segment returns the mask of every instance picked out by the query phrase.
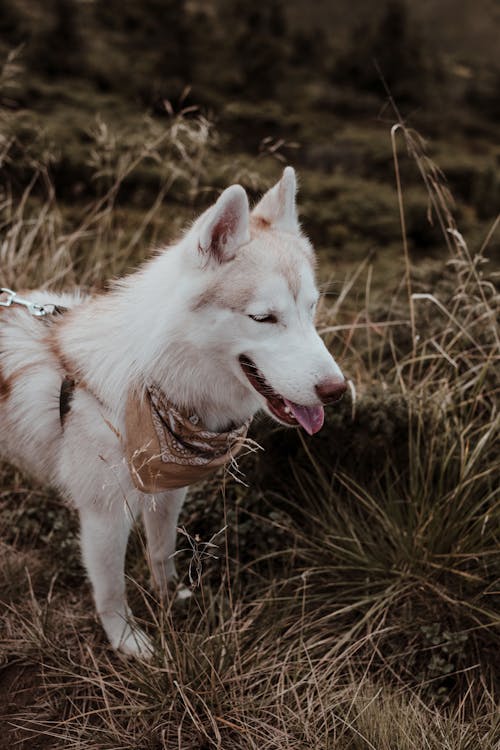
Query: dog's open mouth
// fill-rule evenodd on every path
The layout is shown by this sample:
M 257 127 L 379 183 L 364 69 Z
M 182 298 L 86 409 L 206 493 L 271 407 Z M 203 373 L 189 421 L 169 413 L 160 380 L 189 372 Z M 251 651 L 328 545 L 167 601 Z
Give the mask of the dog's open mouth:
M 244 355 L 240 355 L 239 362 L 245 374 L 253 388 L 266 399 L 267 406 L 273 415 L 280 421 L 291 426 L 301 426 L 310 436 L 319 431 L 323 425 L 324 419 L 324 411 L 323 406 L 305 406 L 297 404 L 276 393 L 252 361 Z

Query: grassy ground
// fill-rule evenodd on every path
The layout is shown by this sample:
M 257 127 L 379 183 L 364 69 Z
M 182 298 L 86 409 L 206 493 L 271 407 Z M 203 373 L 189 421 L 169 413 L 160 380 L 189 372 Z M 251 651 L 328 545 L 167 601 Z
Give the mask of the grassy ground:
M 351 398 L 329 411 L 325 429 L 311 441 L 259 420 L 253 434 L 266 450 L 245 459 L 248 487 L 218 479 L 193 491 L 181 520 L 179 568 L 187 579 L 191 568 L 197 586 L 187 606 L 160 604 L 149 590 L 141 530 L 137 530 L 129 549 L 130 597 L 158 647 L 152 665 L 126 660 L 110 651 L 98 624 L 79 558 L 76 519 L 54 494 L 3 466 L 0 498 L 1 578 L 0 704 L 4 722 L 0 745 L 39 748 L 223 748 L 373 750 L 495 750 L 499 742 L 498 691 L 499 470 L 498 463 L 498 294 L 486 259 L 497 241 L 497 224 L 466 244 L 455 223 L 444 184 L 416 136 L 401 126 L 392 145 L 389 128 L 378 135 L 378 159 L 389 175 L 394 169 L 394 153 L 403 183 L 364 192 L 360 178 L 331 175 L 315 182 L 313 161 L 304 172 L 301 201 L 320 246 L 324 297 L 317 324 L 352 380 Z M 188 113 L 159 124 L 149 118 L 141 123 L 141 140 L 117 138 L 103 119 L 92 132 L 85 156 L 95 191 L 70 208 L 54 194 L 48 171 L 39 160 L 27 161 L 21 190 L 4 191 L 2 202 L 1 284 L 64 287 L 76 282 L 95 287 L 139 262 L 150 243 L 171 237 L 216 187 L 237 178 L 256 192 L 275 175 L 278 166 L 269 153 L 257 167 L 245 156 L 222 158 L 211 123 Z M 19 143 L 5 135 L 2 162 L 21 180 L 13 163 Z M 338 256 L 352 225 L 360 231 L 349 260 Z M 438 252 L 421 254 L 415 233 L 428 231 Z M 390 260 L 367 252 L 375 234 L 378 248 L 392 237 Z M 136 187 L 151 170 L 156 175 L 141 204 Z M 430 203 L 435 229 L 427 230 L 421 207 Z M 204 544 L 215 535 L 216 558 Z M 134 200 L 124 199 L 132 183 Z

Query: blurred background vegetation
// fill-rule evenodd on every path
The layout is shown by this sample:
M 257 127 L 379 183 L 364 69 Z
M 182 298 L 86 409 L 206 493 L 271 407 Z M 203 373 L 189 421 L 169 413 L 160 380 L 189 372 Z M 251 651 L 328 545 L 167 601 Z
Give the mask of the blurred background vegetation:
M 293 163 L 300 171 L 302 189 L 301 204 L 305 226 L 322 254 L 324 272 L 357 262 L 375 249 L 381 261 L 376 265 L 385 280 L 400 241 L 388 128 L 396 118 L 386 92 L 390 91 L 402 116 L 429 137 L 429 153 L 445 172 L 457 204 L 457 216 L 471 243 L 479 243 L 500 205 L 500 59 L 498 55 L 500 8 L 496 0 L 464 1 L 458 10 L 450 0 L 416 4 L 395 0 L 373 4 L 366 0 L 305 3 L 300 0 L 273 0 L 260 4 L 236 0 L 144 0 L 139 3 L 110 0 L 0 0 L 0 53 L 4 58 L 17 47 L 16 73 L 3 91 L 0 105 L 19 143 L 19 158 L 11 158 L 8 167 L 13 186 L 22 184 L 27 155 L 48 168 L 59 199 L 69 208 L 98 193 L 106 179 L 102 169 L 98 180 L 89 153 L 103 123 L 113 132 L 115 153 L 140 146 L 145 115 L 159 123 L 188 107 L 193 118 L 201 112 L 213 125 L 213 138 L 197 186 L 178 180 L 158 218 L 162 239 L 169 239 L 195 208 L 213 198 L 216 190 L 237 179 L 256 194 L 278 174 L 277 159 Z M 408 240 L 417 258 L 436 256 L 442 246 L 440 233 L 426 219 L 428 198 L 414 169 L 405 174 Z M 128 178 L 120 193 L 120 204 L 127 204 L 130 223 L 133 209 L 143 212 L 156 197 L 162 166 L 152 160 Z M 499 251 L 495 237 L 491 249 Z

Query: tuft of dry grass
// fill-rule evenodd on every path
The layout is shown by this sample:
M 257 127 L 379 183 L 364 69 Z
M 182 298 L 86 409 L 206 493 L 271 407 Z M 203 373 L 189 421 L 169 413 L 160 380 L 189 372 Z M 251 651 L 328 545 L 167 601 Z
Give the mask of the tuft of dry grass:
M 98 115 L 88 134 L 87 177 L 96 196 L 76 204 L 71 212 L 56 193 L 51 178 L 53 157 L 50 152 L 41 158 L 32 159 L 15 136 L 17 112 L 0 112 L 0 165 L 8 175 L 10 166 L 22 163 L 26 176 L 23 187 L 15 189 L 7 182 L 0 192 L 0 264 L 3 286 L 19 289 L 36 286 L 57 289 L 76 285 L 94 287 L 101 285 L 112 276 L 122 273 L 137 263 L 157 240 L 160 229 L 163 244 L 180 230 L 179 221 L 172 218 L 164 204 L 176 188 L 190 206 L 198 194 L 207 156 L 216 141 L 211 121 L 187 107 L 159 122 L 146 115 L 142 120 L 140 134 L 126 129 L 115 131 Z M 129 183 L 143 179 L 150 171 L 154 172 L 154 198 L 146 210 L 125 209 Z M 11 54 L 0 72 L 0 88 L 7 85 L 16 74 L 16 55 Z
M 44 738 L 45 746 L 99 748 L 158 747 L 171 748 L 310 748 L 367 748 L 408 750 L 479 747 L 494 750 L 497 733 L 492 695 L 486 688 L 477 703 L 465 694 L 463 700 L 446 711 L 422 699 L 418 692 L 402 685 L 390 688 L 381 670 L 375 673 L 366 657 L 367 647 L 376 649 L 383 627 L 333 653 L 319 654 L 317 640 L 309 635 L 306 615 L 294 622 L 295 637 L 285 631 L 276 615 L 281 602 L 268 591 L 262 600 L 229 608 L 226 590 L 208 592 L 204 607 L 197 603 L 184 616 L 148 605 L 151 615 L 149 623 L 160 636 L 155 663 L 147 665 L 134 660 L 128 662 L 109 652 L 88 625 L 85 597 L 70 605 L 59 596 L 48 596 L 45 602 L 32 596 L 11 612 L 9 620 L 17 624 L 6 632 L 6 645 L 18 672 L 31 668 L 33 700 L 9 718 L 24 743 Z M 264 604 L 274 607 L 274 623 L 263 617 Z

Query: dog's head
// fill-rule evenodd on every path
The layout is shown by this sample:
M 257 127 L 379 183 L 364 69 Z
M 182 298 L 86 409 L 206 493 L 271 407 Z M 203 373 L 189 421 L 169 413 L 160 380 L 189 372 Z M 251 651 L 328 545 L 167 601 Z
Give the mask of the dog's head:
M 196 271 L 190 301 L 190 312 L 197 318 L 198 326 L 191 321 L 190 329 L 209 339 L 211 355 L 219 360 L 222 370 L 230 369 L 232 375 L 250 392 L 257 404 L 281 423 L 302 427 L 310 434 L 317 432 L 323 424 L 323 405 L 338 400 L 346 389 L 345 378 L 317 332 L 314 323 L 318 294 L 314 277 L 314 253 L 311 245 L 300 229 L 295 202 L 296 182 L 294 169 L 287 166 L 280 181 L 266 193 L 251 213 L 246 192 L 240 185 L 234 185 L 225 190 L 214 205 L 195 222 L 184 241 L 190 251 L 184 256 Z

